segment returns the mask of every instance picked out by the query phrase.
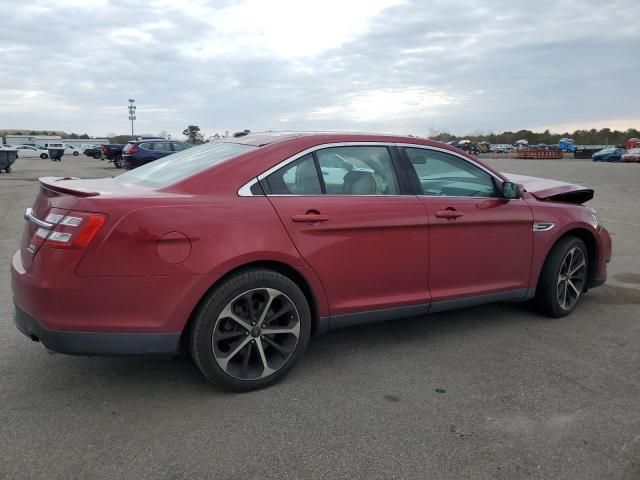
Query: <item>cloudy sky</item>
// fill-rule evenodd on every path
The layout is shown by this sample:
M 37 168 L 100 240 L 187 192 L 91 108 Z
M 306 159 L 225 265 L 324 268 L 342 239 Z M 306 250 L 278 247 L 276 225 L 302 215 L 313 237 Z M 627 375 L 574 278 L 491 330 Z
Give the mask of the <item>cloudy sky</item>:
M 0 128 L 48 129 L 100 135 L 129 132 L 127 100 L 134 97 L 138 105 L 136 131 L 156 134 L 164 130 L 177 136 L 189 124 L 197 124 L 205 131 L 328 129 L 424 134 L 444 130 L 456 133 L 529 129 L 640 128 L 640 1 L 525 0 L 147 0 L 0 0 Z

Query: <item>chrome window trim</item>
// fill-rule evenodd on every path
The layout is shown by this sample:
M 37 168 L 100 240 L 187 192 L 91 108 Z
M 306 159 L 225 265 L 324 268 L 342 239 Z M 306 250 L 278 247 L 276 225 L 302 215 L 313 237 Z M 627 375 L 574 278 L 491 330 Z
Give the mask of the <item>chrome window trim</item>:
M 250 189 L 257 182 L 263 180 L 268 176 L 283 167 L 308 154 L 316 151 L 322 149 L 334 147 L 359 146 L 375 146 L 413 148 L 418 148 L 450 154 L 473 165 L 491 176 L 501 183 L 505 181 L 490 170 L 459 153 L 443 148 L 426 145 L 407 143 L 381 142 L 355 142 L 340 142 L 323 144 L 314 146 L 300 152 L 284 160 L 260 174 L 246 183 L 241 187 L 237 191 L 238 196 L 254 196 Z M 493 199 L 502 197 L 453 196 L 439 196 L 418 194 L 419 197 L 436 198 L 446 198 Z M 411 195 L 348 195 L 330 194 L 330 196 L 351 197 L 405 197 Z M 329 194 L 299 195 L 301 194 L 268 194 L 266 196 L 326 196 Z M 521 199 L 509 199 L 509 201 L 514 200 L 523 200 Z
M 335 147 L 360 146 L 375 146 L 394 147 L 394 142 L 356 142 L 340 142 L 317 145 L 302 151 L 284 160 L 260 174 L 255 178 L 246 183 L 238 190 L 237 194 L 240 196 L 254 196 L 249 189 L 258 181 L 264 180 L 268 176 L 283 167 L 308 154 L 320 149 Z M 275 195 L 269 194 L 266 196 L 277 196 Z M 295 196 L 293 195 L 280 195 L 283 196 Z M 297 196 L 309 196 L 307 195 L 294 195 Z M 343 195 L 346 196 L 355 196 L 353 195 Z M 319 194 L 323 196 L 327 194 Z M 372 196 L 370 195 L 362 195 L 365 196 Z M 389 196 L 387 195 L 379 195 L 382 196 Z
M 263 195 L 254 195 L 251 190 L 252 187 L 257 183 L 258 183 L 258 178 L 254 178 L 240 188 L 237 193 L 237 194 L 242 197 L 261 196 L 265 196 Z

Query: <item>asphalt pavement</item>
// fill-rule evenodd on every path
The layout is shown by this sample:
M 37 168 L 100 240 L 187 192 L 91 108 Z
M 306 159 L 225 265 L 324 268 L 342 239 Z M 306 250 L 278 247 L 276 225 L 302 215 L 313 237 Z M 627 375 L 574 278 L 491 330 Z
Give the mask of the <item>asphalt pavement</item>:
M 613 235 L 614 251 L 607 285 L 589 292 L 571 317 L 550 320 L 521 304 L 498 304 L 416 318 L 339 330 L 312 340 L 303 360 L 284 381 L 268 389 L 248 394 L 229 394 L 209 385 L 189 359 L 89 358 L 51 354 L 18 332 L 13 324 L 9 266 L 24 226 L 23 211 L 32 204 L 38 190 L 37 177 L 47 175 L 99 177 L 120 173 L 111 164 L 90 158 L 65 156 L 60 163 L 37 159 L 18 159 L 11 174 L 0 174 L 0 311 L 0 478 L 17 479 L 255 479 L 405 479 L 640 479 L 640 164 L 596 164 L 589 161 L 488 159 L 489 163 L 507 172 L 555 178 L 595 188 L 594 206 Z

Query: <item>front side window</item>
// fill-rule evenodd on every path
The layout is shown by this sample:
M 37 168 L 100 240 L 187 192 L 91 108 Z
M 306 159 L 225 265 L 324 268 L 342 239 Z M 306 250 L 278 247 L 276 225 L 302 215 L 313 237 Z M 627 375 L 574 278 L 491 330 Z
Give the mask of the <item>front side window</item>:
M 174 141 L 173 146 L 175 151 L 181 151 L 186 149 L 190 147 L 189 145 L 183 143 L 175 142 Z
M 423 195 L 436 196 L 490 197 L 499 197 L 492 175 L 473 164 L 461 158 L 451 154 L 435 150 L 419 148 L 405 148 L 406 153 L 419 181 Z

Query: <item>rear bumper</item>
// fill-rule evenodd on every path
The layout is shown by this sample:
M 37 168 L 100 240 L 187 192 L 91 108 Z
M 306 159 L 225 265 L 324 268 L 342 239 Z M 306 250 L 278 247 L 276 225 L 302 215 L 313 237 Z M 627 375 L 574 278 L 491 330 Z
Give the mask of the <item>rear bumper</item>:
M 169 355 L 179 353 L 181 333 L 119 333 L 97 332 L 58 331 L 45 328 L 36 318 L 30 315 L 15 304 L 14 321 L 18 330 L 33 340 L 41 342 L 47 349 L 61 353 L 79 355 Z

